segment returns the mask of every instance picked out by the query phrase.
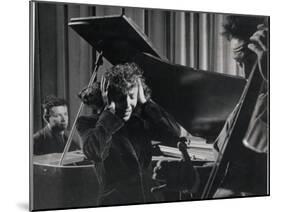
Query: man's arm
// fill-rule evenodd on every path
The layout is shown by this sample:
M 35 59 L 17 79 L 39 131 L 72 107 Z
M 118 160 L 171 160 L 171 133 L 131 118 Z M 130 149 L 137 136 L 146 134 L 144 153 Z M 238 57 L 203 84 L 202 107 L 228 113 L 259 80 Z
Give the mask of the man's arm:
M 164 141 L 165 143 L 175 145 L 178 141 L 180 137 L 180 127 L 178 123 L 162 108 L 154 102 L 152 100 L 148 100 L 147 102 L 142 105 L 142 113 L 143 117 L 149 124 L 149 128 L 151 133 L 152 139 Z
M 77 124 L 77 129 L 82 139 L 83 143 L 83 151 L 87 158 L 93 160 L 97 162 L 101 162 L 107 157 L 109 149 L 111 145 L 111 141 L 112 135 L 122 127 L 124 123 L 119 117 L 112 113 L 108 110 L 104 110 L 101 114 L 97 119 L 92 119 L 92 120 L 87 117 L 79 117 Z
M 40 137 L 42 137 L 40 133 L 38 132 L 34 134 L 33 137 L 33 154 L 35 155 L 39 155 L 43 153 L 42 150 L 43 139 Z
M 198 175 L 198 170 L 192 166 L 192 164 L 187 162 L 183 160 L 179 161 L 165 160 L 160 160 L 162 161 L 158 161 L 157 165 L 154 167 L 152 179 L 157 180 L 162 183 L 161 185 L 156 187 L 152 188 L 152 192 L 171 191 L 183 191 L 188 190 L 188 191 L 193 193 L 197 192 L 200 182 L 199 173 Z
M 147 121 L 149 126 L 149 130 L 151 134 L 152 139 L 164 141 L 165 142 L 174 145 L 178 142 L 180 135 L 180 128 L 176 121 L 162 108 L 154 102 L 151 100 L 146 98 L 142 84 L 141 80 L 139 78 L 138 81 L 138 103 L 141 107 L 141 116 Z

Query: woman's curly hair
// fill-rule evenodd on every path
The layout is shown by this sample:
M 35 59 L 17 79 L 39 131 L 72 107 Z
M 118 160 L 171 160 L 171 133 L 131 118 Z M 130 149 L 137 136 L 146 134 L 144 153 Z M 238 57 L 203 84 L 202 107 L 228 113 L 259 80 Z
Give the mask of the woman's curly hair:
M 119 64 L 109 69 L 105 72 L 105 78 L 109 83 L 108 92 L 108 96 L 110 100 L 116 93 L 127 94 L 129 90 L 133 87 L 137 85 L 137 79 L 141 79 L 142 84 L 146 98 L 149 99 L 151 95 L 151 91 L 149 87 L 146 85 L 145 80 L 143 76 L 143 70 L 136 64 L 132 62 L 132 63 Z
M 229 40 L 232 38 L 236 38 L 244 40 L 248 40 L 253 34 L 253 33 L 257 31 L 257 26 L 261 24 L 266 24 L 265 21 L 266 20 L 264 17 L 248 16 L 242 16 L 228 15 L 224 21 L 223 26 L 223 30 L 222 35 L 223 35 Z

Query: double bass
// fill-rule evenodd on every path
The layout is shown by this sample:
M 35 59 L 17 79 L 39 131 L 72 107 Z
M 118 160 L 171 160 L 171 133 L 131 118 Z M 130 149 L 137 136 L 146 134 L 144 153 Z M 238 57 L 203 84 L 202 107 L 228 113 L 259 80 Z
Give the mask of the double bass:
M 258 100 L 259 96 L 264 89 L 265 84 L 265 80 L 258 65 L 258 60 L 256 60 L 252 68 L 246 84 L 237 106 L 232 118 L 233 119 L 222 144 L 219 152 L 210 174 L 201 195 L 201 199 L 209 199 L 213 197 L 216 191 L 222 182 L 226 172 L 228 161 L 232 158 L 237 158 L 241 155 L 235 155 L 235 150 L 242 151 L 247 148 L 242 142 L 246 136 L 253 113 Z M 263 190 L 262 195 L 265 195 L 269 192 L 267 187 L 267 192 Z M 254 144 L 264 146 L 268 144 L 258 144 Z M 262 138 L 260 142 L 265 142 Z M 259 165 L 262 166 L 262 164 Z

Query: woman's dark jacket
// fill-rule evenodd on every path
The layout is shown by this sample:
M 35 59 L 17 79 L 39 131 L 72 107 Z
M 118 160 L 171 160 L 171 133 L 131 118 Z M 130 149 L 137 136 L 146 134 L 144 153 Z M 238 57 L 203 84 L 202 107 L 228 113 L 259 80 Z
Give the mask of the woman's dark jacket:
M 151 101 L 147 101 L 144 105 L 136 107 L 130 119 L 126 123 L 108 110 L 104 110 L 99 116 L 95 115 L 89 116 L 82 116 L 78 119 L 77 126 L 78 131 L 83 141 L 83 150 L 88 159 L 95 161 L 98 172 L 103 188 L 101 194 L 101 204 L 106 205 L 110 205 L 136 203 L 141 203 L 154 200 L 149 197 L 150 189 L 148 183 L 145 179 L 146 177 L 151 178 L 148 171 L 152 156 L 152 147 L 151 140 L 161 141 L 171 145 L 175 146 L 180 135 L 180 129 L 177 123 L 161 108 L 155 103 Z

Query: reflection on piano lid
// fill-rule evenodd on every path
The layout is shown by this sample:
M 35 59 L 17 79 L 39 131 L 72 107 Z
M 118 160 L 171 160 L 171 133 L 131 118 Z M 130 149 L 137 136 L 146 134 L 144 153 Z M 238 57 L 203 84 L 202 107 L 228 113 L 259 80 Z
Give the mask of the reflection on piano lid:
M 214 152 L 213 154 L 213 149 L 211 146 L 207 147 L 200 147 L 192 146 L 194 147 L 188 146 L 187 151 L 192 161 L 201 161 L 208 162 L 206 161 L 212 162 L 210 161 L 215 161 Z M 158 146 L 165 157 L 167 156 L 173 158 L 181 159 L 182 158 L 182 154 L 179 150 L 178 148 L 161 145 Z M 157 158 L 156 156 L 153 158 Z
M 61 157 L 61 153 L 50 153 L 52 154 L 38 155 L 34 155 L 33 158 L 33 164 L 44 165 L 59 166 L 60 159 Z M 83 161 L 86 159 L 85 155 L 83 154 L 81 150 L 75 150 L 77 151 L 67 152 L 63 161 L 63 165 L 65 165 L 82 162 Z
M 204 138 L 196 137 L 192 136 L 188 136 L 187 138 L 188 142 L 186 143 L 187 147 L 187 151 L 192 161 L 199 161 L 210 162 L 215 160 L 214 154 L 213 151 L 213 144 L 208 144 Z M 153 141 L 153 144 L 158 146 L 160 150 L 163 155 L 157 156 L 153 156 L 153 160 L 160 160 L 165 158 L 167 160 L 179 160 L 182 158 L 182 154 L 179 150 L 178 148 L 162 145 L 162 143 L 157 141 Z

